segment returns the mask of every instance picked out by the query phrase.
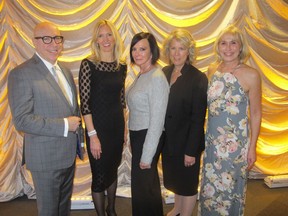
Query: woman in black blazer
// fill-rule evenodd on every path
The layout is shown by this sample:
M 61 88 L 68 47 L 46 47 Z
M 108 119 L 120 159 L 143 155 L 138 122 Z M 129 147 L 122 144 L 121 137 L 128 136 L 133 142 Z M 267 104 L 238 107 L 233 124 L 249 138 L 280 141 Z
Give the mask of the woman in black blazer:
M 181 29 L 176 29 L 168 36 L 163 45 L 165 56 L 169 59 L 170 65 L 162 68 L 170 84 L 170 92 L 165 120 L 164 145 L 162 155 L 163 175 L 165 188 L 175 193 L 175 201 L 174 208 L 166 215 L 171 216 L 179 215 L 183 216 L 192 214 L 196 201 L 197 196 L 198 180 L 200 165 L 200 158 L 201 154 L 204 149 L 204 126 L 207 102 L 207 76 L 192 65 L 195 55 L 195 42 L 188 31 Z

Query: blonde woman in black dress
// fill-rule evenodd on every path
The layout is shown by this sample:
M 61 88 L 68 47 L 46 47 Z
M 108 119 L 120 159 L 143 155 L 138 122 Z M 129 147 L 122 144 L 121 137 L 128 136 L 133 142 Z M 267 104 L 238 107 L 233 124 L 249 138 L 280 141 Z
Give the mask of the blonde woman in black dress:
M 170 91 L 165 122 L 164 144 L 162 154 L 163 176 L 165 188 L 175 193 L 175 201 L 174 208 L 166 215 L 171 216 L 179 215 L 184 216 L 191 216 L 197 197 L 198 180 L 200 165 L 200 155 L 204 148 L 204 125 L 207 101 L 207 79 L 205 75 L 192 65 L 195 55 L 195 42 L 188 31 L 181 29 L 177 29 L 170 33 L 165 41 L 163 46 L 166 57 L 169 59 L 170 65 L 162 68 L 170 84 Z
M 127 67 L 120 59 L 122 52 L 122 41 L 116 29 L 112 23 L 106 20 L 102 20 L 96 24 L 91 44 L 92 54 L 89 58 L 82 60 L 79 75 L 79 86 L 81 106 L 81 111 L 86 125 L 87 148 L 92 174 L 92 185 L 91 187 L 93 200 L 98 216 L 105 216 L 105 200 L 104 191 L 107 190 L 108 204 L 106 208 L 107 215 L 112 216 L 117 215 L 115 211 L 115 198 L 117 186 L 117 171 L 121 161 L 124 139 L 124 119 L 123 108 L 125 107 L 124 94 L 124 90 Z

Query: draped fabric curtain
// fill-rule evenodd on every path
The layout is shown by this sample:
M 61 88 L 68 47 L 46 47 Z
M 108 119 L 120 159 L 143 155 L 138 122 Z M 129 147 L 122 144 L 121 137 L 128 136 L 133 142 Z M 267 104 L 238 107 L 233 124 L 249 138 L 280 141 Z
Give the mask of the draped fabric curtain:
M 145 0 L 52 0 L 0 0 L 0 20 L 1 24 L 0 35 L 0 138 L 0 201 L 8 201 L 24 194 L 32 198 L 35 194 L 30 174 L 21 164 L 22 158 L 23 134 L 15 130 L 7 100 L 7 76 L 12 69 L 31 57 L 34 52 L 32 41 L 34 25 L 42 21 L 50 21 L 57 24 L 65 38 L 64 50 L 59 60 L 72 70 L 77 86 L 80 61 L 90 54 L 90 42 L 94 25 L 99 19 L 107 19 L 113 22 L 119 31 L 125 45 L 125 55 L 129 64 L 129 45 L 134 34 L 143 31 L 148 31 L 154 34 L 160 46 L 167 34 L 175 28 L 184 28 L 189 30 L 195 38 L 198 52 L 195 66 L 205 73 L 209 64 L 215 61 L 215 56 L 213 52 L 213 44 L 218 33 L 229 24 L 233 23 L 241 29 L 248 42 L 251 55 L 248 64 L 257 69 L 260 73 L 262 78 L 263 94 L 262 98 L 263 112 L 261 131 L 257 145 L 257 161 L 253 169 L 250 173 L 250 177 L 270 175 L 288 174 L 288 36 L 288 5 L 287 0 Z M 90 195 L 91 174 L 88 160 L 86 157 L 84 161 L 77 160 L 77 165 L 73 196 Z M 130 186 L 130 165 L 131 155 L 128 146 L 124 146 L 123 158 L 119 171 L 119 186 Z M 127 88 L 132 83 L 138 70 L 129 66 L 128 77 L 126 81 Z M 159 65 L 164 66 L 167 62 L 162 56 Z

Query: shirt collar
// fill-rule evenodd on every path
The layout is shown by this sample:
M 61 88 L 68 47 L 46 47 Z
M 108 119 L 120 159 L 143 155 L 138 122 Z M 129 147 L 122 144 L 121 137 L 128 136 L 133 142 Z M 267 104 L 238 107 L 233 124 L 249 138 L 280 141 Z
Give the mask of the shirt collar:
M 43 58 L 36 52 L 36 55 L 42 60 L 45 65 L 49 70 L 50 71 L 53 66 L 57 66 L 57 62 L 56 60 L 55 64 L 52 64 Z

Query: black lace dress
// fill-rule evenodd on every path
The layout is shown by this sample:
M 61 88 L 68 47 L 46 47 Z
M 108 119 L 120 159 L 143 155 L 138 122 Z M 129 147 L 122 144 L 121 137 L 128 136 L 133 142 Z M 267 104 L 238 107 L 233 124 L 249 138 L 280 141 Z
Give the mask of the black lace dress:
M 92 174 L 92 192 L 101 192 L 108 188 L 117 178 L 117 171 L 121 161 L 124 139 L 124 121 L 123 108 L 125 105 L 124 92 L 127 69 L 127 65 L 120 65 L 120 67 L 116 68 L 116 62 L 109 63 L 107 62 L 101 62 L 96 64 L 85 58 L 81 63 L 79 75 L 79 86 L 81 109 L 82 115 L 92 114 L 93 123 L 100 141 L 102 150 L 101 158 L 97 160 L 92 156 L 90 149 L 90 140 L 86 132 L 86 140 L 87 148 Z

